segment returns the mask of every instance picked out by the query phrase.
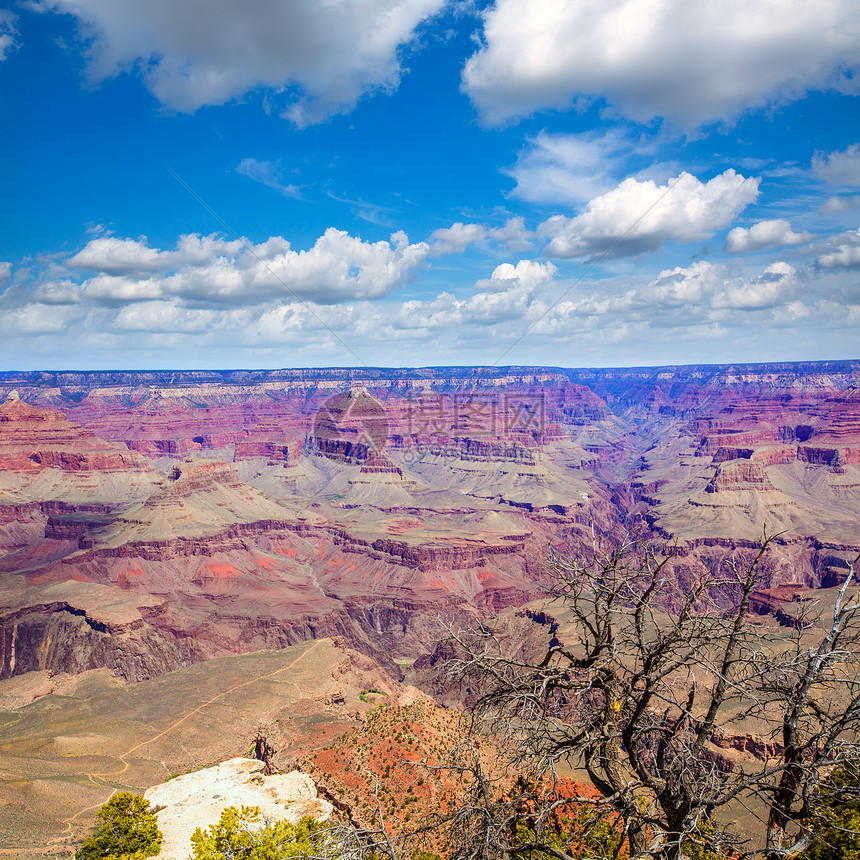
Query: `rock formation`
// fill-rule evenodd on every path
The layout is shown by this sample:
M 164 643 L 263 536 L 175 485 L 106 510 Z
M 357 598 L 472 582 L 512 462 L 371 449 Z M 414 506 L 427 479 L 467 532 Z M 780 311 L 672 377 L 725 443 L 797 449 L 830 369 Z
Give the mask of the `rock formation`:
M 67 472 L 97 471 L 102 472 L 116 472 L 143 466 L 143 459 L 130 452 L 125 444 L 100 440 L 92 431 L 71 422 L 61 412 L 36 408 L 22 401 L 16 391 L 12 391 L 0 407 L 0 471 L 35 473 L 52 468 Z
M 265 775 L 263 762 L 245 758 L 233 758 L 217 765 L 179 776 L 169 781 L 148 789 L 143 795 L 154 808 L 162 807 L 157 813 L 158 824 L 163 836 L 162 846 L 156 860 L 190 860 L 192 855 L 190 838 L 198 827 L 204 830 L 218 822 L 222 811 L 228 807 L 258 807 L 263 820 L 286 820 L 294 824 L 307 815 L 317 821 L 327 821 L 335 808 L 328 801 L 319 797 L 313 780 L 305 774 L 295 771 L 289 773 Z

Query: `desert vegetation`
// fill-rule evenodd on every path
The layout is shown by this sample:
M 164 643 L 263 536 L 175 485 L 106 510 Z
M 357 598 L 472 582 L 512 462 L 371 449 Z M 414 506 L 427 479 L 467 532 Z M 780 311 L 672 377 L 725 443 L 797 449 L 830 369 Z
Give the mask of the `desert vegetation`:
M 860 856 L 860 761 L 847 761 L 829 773 L 819 786 L 813 800 L 811 818 L 807 821 L 813 841 L 803 854 L 803 860 L 857 860 Z
M 331 837 L 331 829 L 307 816 L 295 824 L 284 820 L 271 822 L 262 819 L 259 807 L 243 807 L 229 807 L 222 812 L 219 822 L 205 829 L 199 827 L 191 837 L 192 853 L 194 860 L 234 860 L 239 857 L 248 860 L 293 860 L 297 858 L 330 856 L 334 858 L 338 853 Z
M 460 772 L 447 766 L 457 754 L 467 730 L 460 712 L 438 706 L 425 699 L 408 705 L 369 710 L 362 724 L 301 759 L 299 766 L 328 791 L 347 821 L 368 834 L 385 834 L 385 839 L 400 845 L 397 853 L 402 853 L 404 843 L 409 845 L 407 853 L 414 853 L 418 844 L 424 851 L 443 852 L 447 836 L 444 832 L 424 825 L 428 809 L 453 809 L 465 799 L 466 782 Z M 477 753 L 485 770 L 495 773 L 500 749 L 485 735 L 478 742 Z
M 103 805 L 97 815 L 99 823 L 93 834 L 84 841 L 75 855 L 75 860 L 140 860 L 159 854 L 162 839 L 155 813 L 148 801 L 141 796 L 126 792 L 119 792 Z

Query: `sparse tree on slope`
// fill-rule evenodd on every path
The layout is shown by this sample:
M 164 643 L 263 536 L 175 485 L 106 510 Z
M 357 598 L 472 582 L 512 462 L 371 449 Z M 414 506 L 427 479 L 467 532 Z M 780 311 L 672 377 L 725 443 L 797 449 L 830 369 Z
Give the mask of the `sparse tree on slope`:
M 291 860 L 308 857 L 333 857 L 327 837 L 327 826 L 307 817 L 295 824 L 284 820 L 268 822 L 262 820 L 259 807 L 229 807 L 222 812 L 219 822 L 205 829 L 197 828 L 191 839 L 194 860 Z

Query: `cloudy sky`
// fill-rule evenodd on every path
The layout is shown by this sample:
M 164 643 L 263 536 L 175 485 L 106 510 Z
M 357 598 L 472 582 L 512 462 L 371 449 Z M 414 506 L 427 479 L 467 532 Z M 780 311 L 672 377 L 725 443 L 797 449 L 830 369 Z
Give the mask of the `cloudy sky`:
M 293 0 L 13 0 L 0 10 L 0 190 L 0 369 L 173 368 L 482 364 L 607 366 L 860 357 L 860 19 L 853 0 Z

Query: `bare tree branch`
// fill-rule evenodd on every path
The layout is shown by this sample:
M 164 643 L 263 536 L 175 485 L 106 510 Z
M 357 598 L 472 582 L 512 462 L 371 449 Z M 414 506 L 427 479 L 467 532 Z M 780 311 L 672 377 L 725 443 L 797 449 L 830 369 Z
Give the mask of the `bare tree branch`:
M 680 589 L 670 570 L 678 548 L 652 544 L 632 534 L 607 546 L 593 532 L 591 543 L 569 556 L 551 556 L 553 612 L 564 621 L 565 634 L 534 659 L 515 652 L 489 624 L 478 631 L 449 631 L 455 655 L 449 665 L 451 677 L 478 691 L 473 711 L 476 721 L 504 744 L 508 765 L 523 777 L 525 787 L 516 805 L 494 801 L 485 776 L 475 767 L 463 769 L 474 784 L 469 805 L 452 813 L 453 857 L 512 857 L 537 852 L 561 860 L 570 856 L 569 836 L 558 825 L 558 803 L 544 787 L 555 784 L 559 766 L 587 776 L 598 797 L 579 795 L 572 800 L 615 821 L 631 857 L 678 860 L 694 845 L 779 860 L 793 856 L 808 843 L 806 821 L 820 777 L 836 762 L 860 755 L 856 734 L 860 718 L 860 604 L 849 595 L 857 560 L 848 566 L 846 581 L 837 594 L 831 620 L 824 625 L 807 610 L 800 611 L 795 627 L 775 631 L 752 621 L 748 614 L 752 594 L 762 586 L 762 562 L 775 539 L 765 533 L 756 554 L 732 556 L 704 574 L 690 575 Z M 771 739 L 763 758 L 732 766 L 715 752 L 714 739 L 752 718 Z M 756 811 L 768 826 L 763 845 L 742 845 L 738 834 L 720 824 L 714 813 L 734 801 Z M 619 855 L 617 843 L 606 857 Z

